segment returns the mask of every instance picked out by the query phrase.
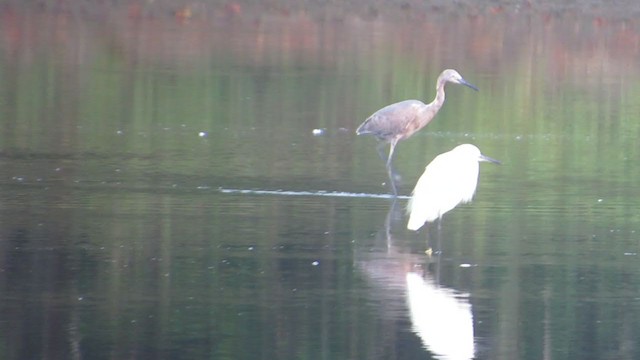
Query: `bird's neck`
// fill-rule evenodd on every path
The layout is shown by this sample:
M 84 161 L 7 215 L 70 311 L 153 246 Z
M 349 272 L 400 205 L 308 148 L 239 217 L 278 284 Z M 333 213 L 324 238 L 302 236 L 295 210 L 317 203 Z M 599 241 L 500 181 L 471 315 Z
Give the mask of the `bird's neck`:
M 443 104 L 445 100 L 445 93 L 444 89 L 445 85 L 445 81 L 438 79 L 436 90 L 436 94 L 435 98 L 432 103 L 431 103 L 434 108 L 439 109 Z

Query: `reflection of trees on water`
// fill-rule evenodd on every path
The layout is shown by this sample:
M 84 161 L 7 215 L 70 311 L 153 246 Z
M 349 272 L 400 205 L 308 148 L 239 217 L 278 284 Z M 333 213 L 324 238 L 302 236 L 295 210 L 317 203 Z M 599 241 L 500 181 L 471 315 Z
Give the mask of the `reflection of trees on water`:
M 602 75 L 606 78 L 640 70 L 629 65 L 636 63 L 640 47 L 639 17 L 630 17 L 640 6 L 630 1 L 628 5 L 606 6 L 599 13 L 592 3 L 588 14 L 572 8 L 520 8 L 516 10 L 508 7 L 465 7 L 457 4 L 454 10 L 441 6 L 424 9 L 404 4 L 403 17 L 394 17 L 393 6 L 373 17 L 366 11 L 341 11 L 327 16 L 326 8 L 286 11 L 280 6 L 259 7 L 242 4 L 219 6 L 201 4 L 191 9 L 188 23 L 179 22 L 172 14 L 181 12 L 184 6 L 177 6 L 172 1 L 167 11 L 157 11 L 151 6 L 139 11 L 128 5 L 104 8 L 71 1 L 66 8 L 41 8 L 37 11 L 14 4 L 4 4 L 0 23 L 3 46 L 9 50 L 28 45 L 33 49 L 49 47 L 52 39 L 61 55 L 68 56 L 71 63 L 98 61 L 102 43 L 137 65 L 159 64 L 184 66 L 208 64 L 212 61 L 228 61 L 239 67 L 263 66 L 261 73 L 265 73 L 264 63 L 286 59 L 291 62 L 315 63 L 320 67 L 344 66 L 343 59 L 351 57 L 363 68 L 388 69 L 394 53 L 411 61 L 411 71 L 419 70 L 422 76 L 435 77 L 442 69 L 439 64 L 450 59 L 473 58 L 479 73 L 509 73 L 518 69 L 509 67 L 520 59 L 530 59 L 546 65 L 547 75 L 554 78 L 573 78 L 584 82 Z M 53 27 L 53 32 L 45 33 L 30 30 L 41 26 L 44 22 Z M 90 14 L 101 20 L 91 22 L 77 21 Z M 369 75 L 386 78 L 384 71 Z M 362 49 L 367 48 L 378 58 L 373 58 Z M 613 8 L 621 14 L 607 13 Z M 157 7 L 169 4 L 157 2 Z

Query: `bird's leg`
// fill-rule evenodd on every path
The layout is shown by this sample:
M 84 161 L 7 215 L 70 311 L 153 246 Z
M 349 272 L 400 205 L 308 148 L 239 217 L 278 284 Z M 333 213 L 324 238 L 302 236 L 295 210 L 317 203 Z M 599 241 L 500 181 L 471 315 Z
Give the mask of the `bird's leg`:
M 437 247 L 436 254 L 439 255 L 442 253 L 441 245 L 442 245 L 442 220 L 441 216 L 438 220 L 437 218 Z
M 441 218 L 440 218 L 436 220 L 437 222 L 437 231 L 436 235 L 437 237 L 435 246 L 435 250 L 431 245 L 433 245 L 433 240 L 429 235 L 427 231 L 427 237 L 426 241 L 427 245 L 427 249 L 425 253 L 430 256 L 434 255 L 439 256 L 442 252 L 441 248 L 442 240 L 441 241 L 442 235 Z
M 383 162 L 387 163 L 388 159 L 385 149 L 386 143 L 383 141 L 379 141 L 376 147 L 376 151 L 377 151 L 380 158 Z
M 440 264 L 441 258 L 441 254 L 439 251 L 436 255 L 435 266 L 436 267 L 435 272 L 435 282 L 437 287 L 441 286 L 440 285 L 440 270 L 441 266 Z
M 391 168 L 392 161 L 395 148 L 397 141 L 393 140 L 390 143 L 389 156 L 388 154 L 386 166 L 389 168 Z
M 440 262 L 441 258 L 440 243 L 440 231 L 438 233 L 437 247 L 434 252 L 433 246 L 433 239 L 430 235 L 430 227 L 425 226 L 423 229 L 426 235 L 426 241 L 427 249 L 424 251 L 430 261 L 429 268 L 433 271 L 436 286 L 439 286 L 440 276 Z
M 434 253 L 433 248 L 431 245 L 432 241 L 431 237 L 429 235 L 429 228 L 428 226 L 424 226 L 424 229 L 423 227 L 426 237 L 426 244 L 427 248 L 425 252 L 426 256 L 427 255 L 430 259 Z
M 397 144 L 397 140 L 395 139 L 390 142 L 390 146 L 389 153 L 386 163 L 386 166 L 391 186 L 394 196 L 398 196 L 396 185 L 396 174 L 393 168 L 392 164 L 393 156 L 396 144 Z
M 394 197 L 397 197 L 398 195 L 398 194 L 394 178 L 394 173 L 392 168 L 390 167 L 387 168 L 388 172 L 388 175 L 390 180 L 390 184 L 393 192 Z
M 397 190 L 395 184 L 394 177 L 395 179 L 395 173 L 391 165 L 391 161 L 393 154 L 396 141 L 392 141 L 390 144 L 389 156 L 386 156 L 384 146 L 385 148 L 386 143 L 381 141 L 376 148 L 377 151 L 381 160 L 385 162 L 390 182 L 391 182 L 391 186 L 394 196 L 397 196 Z
M 435 253 L 436 259 L 436 273 L 435 278 L 436 286 L 439 286 L 440 282 L 440 261 L 442 254 L 442 227 L 441 225 L 442 221 L 442 217 L 440 217 L 437 221 L 438 225 L 437 226 L 437 249 Z

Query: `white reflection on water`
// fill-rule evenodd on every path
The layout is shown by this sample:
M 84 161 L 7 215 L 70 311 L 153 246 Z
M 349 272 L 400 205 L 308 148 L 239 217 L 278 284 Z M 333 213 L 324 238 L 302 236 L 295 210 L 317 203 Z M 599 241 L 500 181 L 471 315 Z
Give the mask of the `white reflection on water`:
M 449 360 L 463 360 L 474 359 L 475 349 L 472 307 L 466 296 L 452 289 L 439 285 L 440 265 L 440 257 L 427 257 L 422 254 L 417 254 L 403 249 L 402 242 L 396 242 L 390 228 L 396 220 L 402 220 L 400 224 L 404 227 L 403 217 L 398 218 L 397 212 L 402 210 L 394 200 L 387 214 L 383 225 L 376 237 L 376 244 L 372 247 L 368 247 L 358 263 L 358 267 L 374 286 L 373 293 L 378 300 L 381 314 L 394 317 L 410 317 L 411 329 L 421 341 L 423 348 L 430 352 L 435 358 Z
M 408 272 L 406 276 L 407 290 L 407 299 L 413 330 L 421 339 L 425 347 L 440 359 L 460 360 L 473 358 L 475 350 L 473 324 L 473 317 L 470 304 L 466 300 L 456 297 L 454 291 L 446 288 L 437 286 L 434 281 L 425 276 L 425 278 L 414 272 Z

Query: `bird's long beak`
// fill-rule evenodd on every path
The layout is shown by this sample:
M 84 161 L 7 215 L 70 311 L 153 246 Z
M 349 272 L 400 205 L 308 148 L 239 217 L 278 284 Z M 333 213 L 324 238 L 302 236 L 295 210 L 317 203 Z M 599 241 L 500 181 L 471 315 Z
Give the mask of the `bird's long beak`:
M 490 162 L 496 164 L 500 165 L 501 163 L 500 161 L 487 156 L 481 154 L 479 158 L 480 161 Z
M 476 91 L 479 91 L 479 89 L 474 85 L 468 82 L 462 78 L 459 79 L 459 84 L 461 84 L 471 88 L 472 89 Z

